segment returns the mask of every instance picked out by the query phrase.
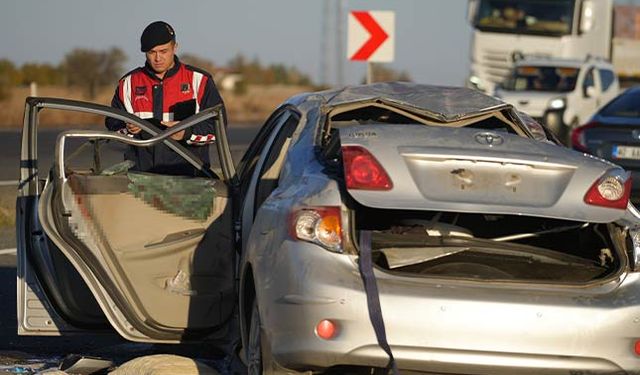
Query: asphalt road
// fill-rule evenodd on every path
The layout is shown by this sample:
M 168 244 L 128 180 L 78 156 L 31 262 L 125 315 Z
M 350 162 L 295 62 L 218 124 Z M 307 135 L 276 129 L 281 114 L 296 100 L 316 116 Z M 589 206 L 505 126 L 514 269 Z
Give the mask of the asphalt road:
M 19 167 L 21 140 L 21 132 L 18 130 L 0 130 L 0 181 L 17 181 L 19 174 Z M 227 129 L 229 142 L 232 149 L 234 160 L 237 164 L 245 149 L 250 143 L 259 128 L 260 124 L 246 124 L 238 125 L 230 124 Z M 58 129 L 56 130 L 43 130 L 39 131 L 38 140 L 38 162 L 40 174 L 45 176 L 52 164 L 56 139 L 57 135 L 64 129 Z
M 16 255 L 0 253 L 0 319 L 0 374 L 33 373 L 32 368 L 56 366 L 66 355 L 75 354 L 105 358 L 121 363 L 132 358 L 155 353 L 171 353 L 198 359 L 220 370 L 238 369 L 237 364 L 230 365 L 220 353 L 205 345 L 159 345 L 132 343 L 120 338 L 115 332 L 105 332 L 98 334 L 87 334 L 64 337 L 30 337 L 18 336 L 16 330 Z M 19 173 L 20 135 L 19 131 L 0 131 L 0 180 L 9 181 L 17 181 Z M 258 130 L 258 126 L 236 126 L 230 125 L 228 131 L 233 155 L 236 163 Z M 49 170 L 53 156 L 53 147 L 59 130 L 40 131 L 38 142 L 39 165 L 41 173 Z M 9 236 L 16 237 L 13 232 Z

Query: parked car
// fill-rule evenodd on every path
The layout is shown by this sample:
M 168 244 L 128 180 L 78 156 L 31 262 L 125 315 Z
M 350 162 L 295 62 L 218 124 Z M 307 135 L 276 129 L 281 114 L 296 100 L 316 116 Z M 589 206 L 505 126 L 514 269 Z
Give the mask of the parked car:
M 623 92 L 603 107 L 585 124 L 573 130 L 572 135 L 572 147 L 579 151 L 589 153 L 617 164 L 631 172 L 634 181 L 632 189 L 632 196 L 635 200 L 640 197 L 640 86 L 636 86 Z
M 545 124 L 567 145 L 571 129 L 587 121 L 599 108 L 617 95 L 619 90 L 619 83 L 612 65 L 605 60 L 589 57 L 584 60 L 576 60 L 541 58 L 524 58 L 516 63 L 510 77 L 496 89 L 495 95 Z
M 54 99 L 28 99 L 23 138 L 21 185 L 18 203 L 19 265 L 19 326 L 22 334 L 59 334 L 73 328 L 93 329 L 90 319 L 109 322 L 126 339 L 148 342 L 180 342 L 216 335 L 234 315 L 232 292 L 238 292 L 240 333 L 250 374 L 324 372 L 340 374 L 382 372 L 388 365 L 404 371 L 451 373 L 554 373 L 634 371 L 640 362 L 640 327 L 636 321 L 640 304 L 640 215 L 628 201 L 630 179 L 620 167 L 557 145 L 532 130 L 511 105 L 473 90 L 402 83 L 381 83 L 298 95 L 283 103 L 266 122 L 236 168 L 230 160 L 224 127 L 215 111 L 205 111 L 158 135 L 144 120 L 104 107 Z M 91 151 L 100 138 L 139 146 L 165 141 L 206 175 L 192 178 L 136 173 L 117 165 L 73 169 L 63 148 L 70 138 L 92 139 Z M 103 114 L 135 123 L 156 136 L 144 144 L 112 133 L 68 131 L 59 138 L 54 168 L 46 182 L 38 182 L 35 150 L 38 109 L 61 108 Z M 215 116 L 219 168 L 211 172 L 168 137 L 208 116 Z M 64 315 L 56 298 L 71 302 L 75 316 Z M 75 292 L 81 285 L 88 285 L 81 299 Z M 241 254 L 235 274 L 236 254 Z

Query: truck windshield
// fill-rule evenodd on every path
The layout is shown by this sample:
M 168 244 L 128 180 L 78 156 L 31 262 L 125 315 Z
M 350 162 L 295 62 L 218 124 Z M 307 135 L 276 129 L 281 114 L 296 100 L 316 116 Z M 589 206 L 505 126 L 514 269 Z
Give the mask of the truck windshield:
M 574 11 L 575 0 L 481 0 L 474 26 L 480 30 L 507 33 L 557 36 L 571 34 Z
M 569 92 L 574 90 L 579 72 L 579 68 L 545 66 L 519 66 L 514 69 L 513 73 L 502 85 L 504 89 L 512 91 L 535 91 L 558 92 Z

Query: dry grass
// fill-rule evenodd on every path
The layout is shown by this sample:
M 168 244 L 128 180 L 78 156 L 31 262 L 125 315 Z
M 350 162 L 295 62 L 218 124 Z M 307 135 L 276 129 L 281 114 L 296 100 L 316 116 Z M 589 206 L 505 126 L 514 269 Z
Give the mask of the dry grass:
M 250 86 L 246 94 L 240 96 L 230 92 L 220 92 L 226 105 L 230 123 L 236 124 L 241 123 L 262 123 L 274 109 L 287 98 L 310 89 L 306 87 L 286 86 Z M 102 126 L 103 118 L 99 116 L 74 112 L 55 110 L 44 110 L 40 118 L 40 124 L 45 127 L 52 127 L 83 126 L 87 127 Z M 10 98 L 4 101 L 0 101 L 3 110 L 0 114 L 0 128 L 20 128 L 23 121 L 25 100 L 29 93 L 29 87 L 17 87 L 12 90 Z M 38 96 L 47 97 L 53 97 L 95 102 L 99 104 L 109 105 L 115 88 L 105 88 L 99 91 L 98 97 L 93 100 L 86 98 L 81 90 L 75 88 L 43 86 L 38 88 Z
M 15 218 L 16 196 L 16 186 L 2 186 L 0 189 L 0 229 L 9 228 L 15 227 Z
M 25 99 L 30 95 L 29 88 L 25 87 L 17 87 L 12 90 L 10 98 L 0 103 L 3 109 L 0 115 L 0 128 L 12 128 L 21 127 L 23 120 L 25 103 Z M 43 126 L 60 127 L 68 126 L 69 124 L 80 125 L 89 125 L 101 123 L 101 117 L 93 115 L 74 112 L 55 110 L 46 110 L 41 112 L 40 122 Z M 47 86 L 38 87 L 38 96 L 47 97 L 53 97 L 96 102 L 94 103 L 105 104 L 110 103 L 110 97 L 113 91 L 109 94 L 107 90 L 102 91 L 95 100 L 90 100 L 84 97 L 81 90 L 63 87 Z

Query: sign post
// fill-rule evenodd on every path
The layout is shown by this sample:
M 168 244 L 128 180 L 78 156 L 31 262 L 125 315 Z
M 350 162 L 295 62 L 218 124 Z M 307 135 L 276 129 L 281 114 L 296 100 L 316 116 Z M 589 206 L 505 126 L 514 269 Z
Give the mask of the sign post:
M 348 33 L 347 56 L 350 61 L 367 61 L 367 72 L 366 79 L 368 84 L 373 81 L 373 62 L 391 62 L 394 60 L 395 38 L 395 13 L 392 11 L 351 11 L 348 20 Z

